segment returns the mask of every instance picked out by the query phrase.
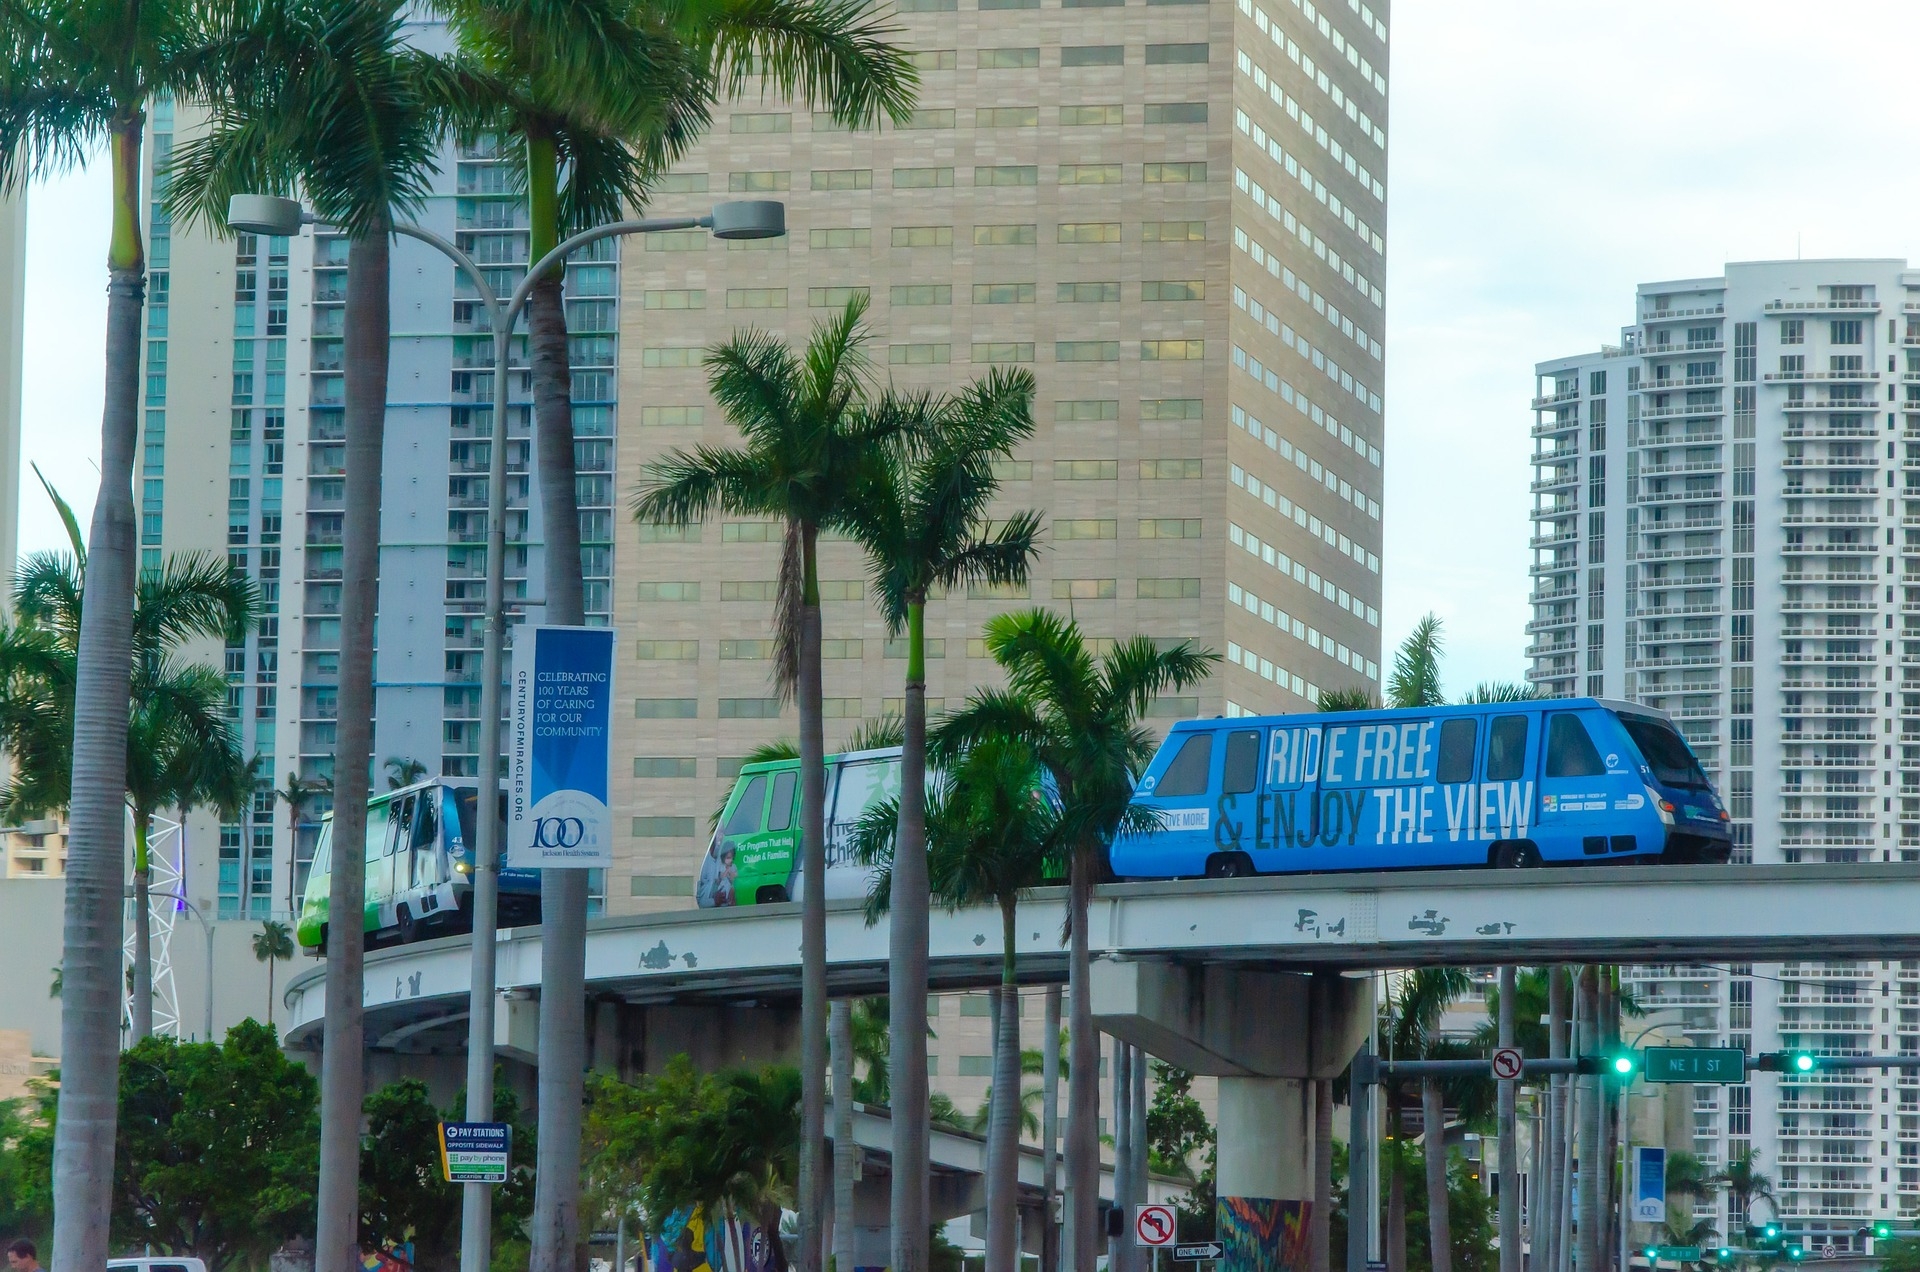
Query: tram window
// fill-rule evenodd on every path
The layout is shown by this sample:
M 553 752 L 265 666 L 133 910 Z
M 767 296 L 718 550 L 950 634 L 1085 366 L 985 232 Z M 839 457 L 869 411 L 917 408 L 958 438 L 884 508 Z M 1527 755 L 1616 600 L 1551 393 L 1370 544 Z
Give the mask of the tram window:
M 1485 775 L 1487 781 L 1507 781 L 1518 780 L 1523 776 L 1529 719 L 1524 715 L 1500 716 L 1491 721 Z
M 775 775 L 769 812 L 767 830 L 772 831 L 784 831 L 791 828 L 796 808 L 797 785 L 799 774 L 795 771 L 784 771 Z
M 1260 734 L 1256 731 L 1237 731 L 1228 734 L 1225 754 L 1222 791 L 1227 794 L 1249 793 L 1257 789 L 1260 742 Z
M 1549 718 L 1546 776 L 1552 778 L 1600 776 L 1606 772 L 1604 763 L 1579 716 L 1569 713 L 1556 713 Z
M 757 833 L 761 828 L 766 792 L 766 775 L 757 773 L 749 781 L 722 833 L 726 836 L 733 836 Z
M 439 821 L 437 805 L 432 790 L 419 795 L 413 811 L 412 842 L 415 848 L 430 848 L 436 846 L 439 829 Z
M 1437 781 L 1445 786 L 1470 781 L 1472 777 L 1477 730 L 1477 721 L 1473 719 L 1453 719 L 1442 722 L 1440 734 Z
M 1211 754 L 1212 733 L 1201 732 L 1189 736 L 1159 782 L 1155 794 L 1161 797 L 1175 797 L 1201 795 L 1207 791 Z
M 382 859 L 389 854 L 392 835 L 393 808 L 391 804 L 369 808 L 366 816 L 365 829 L 365 859 L 370 862 Z
M 392 833 L 388 840 L 386 850 L 389 855 L 396 855 L 409 847 L 414 799 L 411 795 L 392 802 L 389 806 Z

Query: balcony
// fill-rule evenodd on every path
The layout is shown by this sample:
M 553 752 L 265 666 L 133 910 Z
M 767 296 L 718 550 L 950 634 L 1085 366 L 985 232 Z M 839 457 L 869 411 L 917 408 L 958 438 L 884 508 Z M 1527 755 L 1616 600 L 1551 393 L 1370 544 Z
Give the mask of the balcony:
M 1779 524 L 1784 527 L 1834 526 L 1878 526 L 1880 519 L 1878 515 L 1857 513 L 1805 513 L 1785 515 L 1780 518 Z
M 1878 546 L 1870 542 L 1842 543 L 1790 543 L 1782 544 L 1781 552 L 1791 555 L 1877 556 Z
M 1835 481 L 1830 479 L 1825 485 L 1786 484 L 1781 493 L 1786 498 L 1805 498 L 1876 499 L 1879 493 L 1879 487 L 1857 482 Z M 1860 461 L 1853 461 L 1849 468 Z M 1841 465 L 1828 465 L 1835 468 Z
M 1840 665 L 1866 665 L 1876 662 L 1876 655 L 1869 647 L 1867 650 L 1855 652 L 1840 652 L 1805 650 L 1784 650 L 1780 660 L 1783 665 L 1806 665 L 1817 664 Z
M 1544 618 L 1537 618 L 1528 622 L 1524 629 L 1528 635 L 1564 627 L 1574 627 L 1578 622 L 1577 614 L 1569 614 Z
M 1721 352 L 1726 347 L 1722 341 L 1713 342 L 1659 343 L 1644 345 L 1639 350 L 1643 357 L 1654 358 L 1692 354 Z
M 1717 403 L 1643 408 L 1640 417 L 1642 421 L 1672 419 L 1691 416 L 1698 417 L 1716 416 L 1725 414 L 1725 406 Z M 1689 435 L 1688 440 L 1703 440 Z
M 1724 657 L 1717 654 L 1663 656 L 1637 659 L 1632 663 L 1635 669 L 1665 669 L 1687 667 L 1718 667 L 1726 661 Z
M 1872 413 L 1879 405 L 1877 400 L 1860 398 L 1840 398 L 1831 397 L 1823 399 L 1788 399 L 1780 404 L 1781 410 L 1791 413 Z M 1855 437 L 1868 436 L 1865 432 L 1854 430 L 1850 431 L 1835 431 L 1828 435 L 1840 437 Z M 1793 431 L 1791 425 L 1785 436 L 1796 437 L 1802 435 Z M 1852 430 L 1853 426 L 1844 424 L 1842 430 Z M 1821 434 L 1806 434 L 1813 437 Z
M 1579 537 L 1577 531 L 1566 531 L 1533 536 L 1529 541 L 1529 547 L 1536 550 L 1543 550 L 1577 543 Z
M 1561 492 L 1575 488 L 1579 483 L 1579 476 L 1576 469 L 1570 467 L 1561 470 L 1555 475 L 1537 479 L 1530 483 L 1530 493 L 1537 494 Z
M 1537 439 L 1554 437 L 1579 429 L 1580 423 L 1576 417 L 1565 419 L 1542 420 L 1535 423 L 1531 430 L 1531 436 Z
M 1857 456 L 1822 456 L 1788 455 L 1781 459 L 1780 465 L 1783 469 L 1794 470 L 1825 468 L 1852 469 L 1871 471 L 1877 461 Z
M 1662 463 L 1656 464 L 1650 463 L 1642 464 L 1639 469 L 1640 476 L 1649 477 L 1683 473 L 1720 472 L 1724 467 L 1723 460 L 1717 459 Z
M 1659 618 L 1672 616 L 1716 615 L 1723 611 L 1725 605 L 1718 599 L 1710 602 L 1688 604 L 1677 606 L 1657 606 L 1641 605 L 1629 615 L 1636 618 Z
M 1830 423 L 1811 424 L 1803 419 L 1790 421 L 1782 436 L 1791 439 L 1864 439 L 1878 436 L 1869 427 L 1852 424 L 1834 425 Z M 1787 411 L 1828 410 L 1833 409 L 1826 403 L 1789 402 L 1782 405 Z M 1863 410 L 1878 405 L 1873 403 L 1852 403 L 1852 410 Z
M 1656 378 L 1644 381 L 1633 391 L 1641 393 L 1661 392 L 1679 389 L 1713 387 L 1723 387 L 1725 382 L 1723 375 L 1716 374 L 1709 376 L 1695 376 Z
M 1872 611 L 1875 607 L 1874 601 L 1844 601 L 1820 599 L 1804 599 L 1790 598 L 1781 603 L 1780 607 L 1781 612 L 1815 613 L 1861 611 Z
M 1718 420 L 1710 421 L 1699 421 L 1706 426 L 1696 430 L 1691 429 L 1669 434 L 1664 427 L 1644 431 L 1634 445 L 1642 449 L 1717 444 L 1723 441 L 1722 430 Z
M 1678 319 L 1720 315 L 1724 314 L 1724 304 L 1715 304 L 1711 306 L 1679 309 L 1653 309 L 1644 311 L 1641 316 L 1641 323 L 1654 323 Z
M 1770 301 L 1763 308 L 1769 313 L 1808 312 L 1843 312 L 1880 313 L 1880 301 L 1869 299 L 1852 300 Z
M 1877 714 L 1878 709 L 1870 704 L 1863 706 L 1796 706 L 1788 705 L 1780 707 L 1780 713 L 1783 717 L 1808 718 L 1835 716 L 1871 716 Z
M 1804 369 L 1796 371 L 1779 371 L 1763 373 L 1762 381 L 1773 383 L 1861 382 L 1877 380 L 1879 372 L 1871 370 Z
M 1655 561 L 1719 557 L 1724 555 L 1724 549 L 1719 544 L 1704 546 L 1647 547 L 1636 550 L 1631 556 L 1635 561 Z

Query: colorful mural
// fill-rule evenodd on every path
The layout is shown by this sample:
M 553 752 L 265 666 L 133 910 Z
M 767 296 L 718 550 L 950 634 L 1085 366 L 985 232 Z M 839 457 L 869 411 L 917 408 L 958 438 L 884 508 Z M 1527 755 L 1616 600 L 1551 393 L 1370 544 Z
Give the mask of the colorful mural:
M 645 1272 L 787 1272 L 788 1264 L 782 1251 L 760 1226 L 744 1220 L 731 1225 L 733 1240 L 729 1240 L 728 1224 L 709 1225 L 702 1211 L 697 1210 L 673 1214 L 650 1243 Z M 740 1250 L 742 1266 L 735 1267 L 731 1259 L 732 1249 Z
M 1225 1249 L 1219 1272 L 1309 1272 L 1308 1220 L 1310 1201 L 1222 1196 L 1217 1203 L 1217 1234 Z

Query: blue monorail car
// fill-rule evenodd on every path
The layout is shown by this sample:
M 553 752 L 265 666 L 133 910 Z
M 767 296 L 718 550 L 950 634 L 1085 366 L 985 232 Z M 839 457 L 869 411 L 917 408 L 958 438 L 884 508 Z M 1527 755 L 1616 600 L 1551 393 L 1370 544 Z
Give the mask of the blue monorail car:
M 1133 803 L 1158 815 L 1161 830 L 1119 836 L 1110 853 L 1114 873 L 1125 880 L 1328 871 L 1622 862 L 1719 863 L 1730 858 L 1729 817 L 1686 742 L 1663 713 L 1618 700 L 1568 699 L 1196 721 L 1175 725 L 1139 783 Z

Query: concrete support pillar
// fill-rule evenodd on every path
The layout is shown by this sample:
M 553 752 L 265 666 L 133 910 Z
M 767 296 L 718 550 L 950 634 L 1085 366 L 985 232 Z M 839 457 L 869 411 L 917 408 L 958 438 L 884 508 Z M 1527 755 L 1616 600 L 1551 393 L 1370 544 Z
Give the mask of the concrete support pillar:
M 1218 1238 L 1226 1248 L 1221 1272 L 1265 1272 L 1269 1268 L 1306 1269 L 1312 1193 L 1313 1082 L 1299 1078 L 1223 1077 L 1219 1079 Z

